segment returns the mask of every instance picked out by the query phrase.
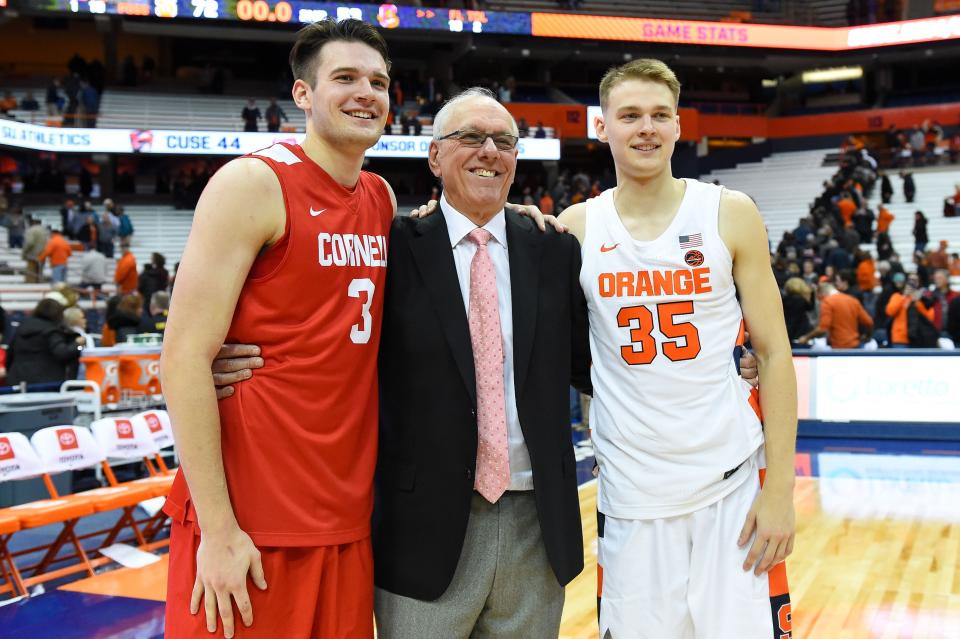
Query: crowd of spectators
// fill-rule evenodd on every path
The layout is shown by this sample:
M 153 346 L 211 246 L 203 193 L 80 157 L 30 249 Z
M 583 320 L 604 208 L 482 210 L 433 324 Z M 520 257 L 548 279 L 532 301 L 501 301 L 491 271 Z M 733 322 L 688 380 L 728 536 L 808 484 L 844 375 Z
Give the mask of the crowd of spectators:
M 945 339 L 960 347 L 960 298 L 950 287 L 950 276 L 960 276 L 960 257 L 956 252 L 949 254 L 947 241 L 940 241 L 937 250 L 928 250 L 927 216 L 918 209 L 914 215 L 912 231 L 914 237 L 913 272 L 908 273 L 894 249 L 889 231 L 896 218 L 887 207 L 893 194 L 892 183 L 865 149 L 852 147 L 843 154 L 838 172 L 823 184 L 823 191 L 811 205 L 810 214 L 800 220 L 795 230 L 784 233 L 771 257 L 775 275 L 783 293 L 783 302 L 789 336 L 797 347 L 828 344 L 833 348 L 920 347 L 933 348 L 950 344 Z M 901 171 L 902 189 L 908 203 L 913 201 L 916 189 L 911 174 Z M 882 203 L 873 211 L 866 202 L 879 181 Z

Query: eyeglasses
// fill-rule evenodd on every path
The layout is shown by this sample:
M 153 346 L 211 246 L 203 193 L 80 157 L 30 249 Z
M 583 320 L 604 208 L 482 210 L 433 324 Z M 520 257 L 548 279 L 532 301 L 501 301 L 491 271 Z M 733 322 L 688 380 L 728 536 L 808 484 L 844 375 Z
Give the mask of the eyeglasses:
M 459 142 L 463 146 L 471 148 L 479 148 L 483 146 L 488 138 L 492 139 L 497 149 L 503 151 L 507 151 L 515 149 L 519 139 L 517 136 L 506 133 L 488 133 L 470 130 L 458 130 L 436 139 L 440 140 L 453 139 Z

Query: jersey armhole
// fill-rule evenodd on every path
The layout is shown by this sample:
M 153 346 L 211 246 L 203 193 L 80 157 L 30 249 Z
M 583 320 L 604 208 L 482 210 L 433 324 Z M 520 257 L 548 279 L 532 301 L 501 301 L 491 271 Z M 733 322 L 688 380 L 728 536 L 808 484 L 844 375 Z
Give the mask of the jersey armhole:
M 714 224 L 714 231 L 720 246 L 722 247 L 724 255 L 728 261 L 732 270 L 733 267 L 733 256 L 730 250 L 730 247 L 728 247 L 720 230 L 720 224 L 721 210 L 723 199 L 723 194 L 727 189 L 721 185 L 716 187 L 719 192 L 717 199 L 716 214 Z
M 280 186 L 282 195 L 285 219 L 284 233 L 274 244 L 261 250 L 251 266 L 247 280 L 260 282 L 268 279 L 277 273 L 284 264 L 291 249 L 292 226 L 293 222 L 290 212 L 289 200 L 285 182 L 275 163 L 270 159 L 262 156 L 252 155 L 248 157 L 263 161 L 273 172 Z

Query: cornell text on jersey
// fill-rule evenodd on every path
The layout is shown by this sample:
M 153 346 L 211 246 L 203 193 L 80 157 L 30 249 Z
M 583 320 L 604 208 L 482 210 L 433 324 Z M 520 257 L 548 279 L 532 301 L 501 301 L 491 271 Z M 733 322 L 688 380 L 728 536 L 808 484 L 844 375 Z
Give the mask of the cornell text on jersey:
M 348 266 L 387 267 L 386 238 L 382 235 L 333 234 L 327 233 L 318 233 L 318 261 L 321 266 Z

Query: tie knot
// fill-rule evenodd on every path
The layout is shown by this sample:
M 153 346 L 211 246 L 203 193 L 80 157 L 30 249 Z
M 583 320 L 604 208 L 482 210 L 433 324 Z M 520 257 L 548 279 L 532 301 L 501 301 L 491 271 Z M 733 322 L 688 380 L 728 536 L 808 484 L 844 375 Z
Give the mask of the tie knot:
M 480 246 L 486 246 L 492 236 L 490 232 L 482 228 L 476 228 L 469 233 L 468 236 L 473 242 Z

